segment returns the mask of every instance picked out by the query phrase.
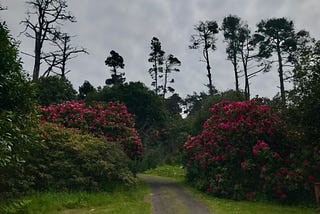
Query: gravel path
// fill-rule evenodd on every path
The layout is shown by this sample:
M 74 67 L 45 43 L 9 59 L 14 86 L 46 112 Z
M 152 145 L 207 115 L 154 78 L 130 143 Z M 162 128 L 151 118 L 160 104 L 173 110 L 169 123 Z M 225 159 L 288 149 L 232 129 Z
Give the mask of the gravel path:
M 138 176 L 145 181 L 150 185 L 152 192 L 150 197 L 152 204 L 152 214 L 210 214 L 209 210 L 205 204 L 197 199 L 188 192 L 187 192 L 183 186 L 178 183 L 168 179 L 151 176 L 143 175 Z

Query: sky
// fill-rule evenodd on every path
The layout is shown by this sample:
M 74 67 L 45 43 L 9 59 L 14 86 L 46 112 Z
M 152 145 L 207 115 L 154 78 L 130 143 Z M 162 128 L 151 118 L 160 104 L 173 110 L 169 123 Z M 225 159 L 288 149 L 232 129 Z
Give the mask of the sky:
M 221 26 L 223 18 L 231 14 L 238 16 L 249 25 L 252 32 L 256 31 L 256 24 L 263 19 L 286 17 L 294 22 L 296 30 L 304 29 L 310 32 L 312 37 L 320 39 L 320 0 L 315 0 L 67 0 L 68 8 L 76 18 L 77 23 L 65 23 L 61 30 L 75 36 L 70 43 L 77 47 L 84 47 L 90 55 L 82 54 L 68 62 L 67 66 L 71 71 L 67 76 L 76 90 L 86 80 L 96 87 L 105 85 L 105 80 L 111 76 L 110 71 L 104 62 L 112 49 L 118 52 L 124 59 L 124 70 L 127 81 L 140 81 L 151 88 L 151 78 L 147 70 L 152 66 L 148 59 L 151 51 L 150 44 L 152 37 L 156 37 L 160 40 L 163 50 L 168 54 L 173 54 L 181 61 L 180 72 L 172 75 L 175 80 L 173 87 L 181 97 L 198 92 L 207 91 L 206 85 L 208 81 L 206 68 L 204 63 L 200 61 L 202 56 L 201 51 L 189 49 L 191 35 L 195 33 L 194 26 L 201 21 L 215 21 Z M 0 13 L 0 19 L 6 22 L 12 36 L 21 42 L 20 51 L 32 54 L 34 50 L 34 41 L 20 34 L 25 28 L 19 23 L 26 18 L 27 5 L 24 0 L 0 0 L 0 4 L 9 9 Z M 231 62 L 226 60 L 225 49 L 226 45 L 223 41 L 222 32 L 217 37 L 217 50 L 210 54 L 213 85 L 220 91 L 235 89 L 233 69 Z M 279 83 L 276 64 L 269 73 L 260 74 L 251 80 L 251 96 L 257 96 L 273 98 L 279 91 Z M 31 72 L 33 68 L 33 59 L 29 56 L 21 54 L 24 70 Z M 244 89 L 244 79 L 240 78 L 240 88 Z

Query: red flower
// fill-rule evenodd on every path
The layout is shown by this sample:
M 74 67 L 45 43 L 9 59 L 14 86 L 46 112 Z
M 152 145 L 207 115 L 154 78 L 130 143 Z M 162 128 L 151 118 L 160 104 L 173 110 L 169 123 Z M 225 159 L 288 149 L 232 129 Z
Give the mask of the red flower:
M 287 195 L 286 194 L 282 194 L 281 197 L 282 199 L 286 199 L 287 197 Z
M 279 158 L 280 156 L 276 151 L 273 156 L 275 158 Z
M 277 189 L 276 192 L 276 193 L 280 195 L 281 193 L 282 195 L 282 190 L 281 189 Z
M 310 181 L 314 181 L 314 176 L 310 175 L 309 174 L 308 178 Z
M 248 161 L 246 160 L 242 162 L 241 163 L 241 167 L 244 168 L 245 168 L 246 165 Z

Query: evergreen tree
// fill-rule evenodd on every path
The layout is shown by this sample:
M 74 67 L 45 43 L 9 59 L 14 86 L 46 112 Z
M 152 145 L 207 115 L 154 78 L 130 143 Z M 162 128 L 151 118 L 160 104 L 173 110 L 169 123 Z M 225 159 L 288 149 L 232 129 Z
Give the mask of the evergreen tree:
M 79 98 L 81 99 L 85 99 L 88 95 L 88 94 L 96 92 L 96 89 L 91 85 L 89 81 L 85 80 L 87 81 L 84 81 L 83 85 L 79 87 Z
M 165 96 L 168 91 L 172 93 L 174 93 L 175 89 L 170 86 L 167 85 L 170 83 L 174 83 L 174 79 L 172 78 L 168 83 L 169 76 L 172 72 L 173 71 L 177 72 L 181 71 L 175 66 L 180 66 L 181 64 L 180 60 L 178 58 L 171 54 L 170 54 L 166 57 L 165 62 L 164 79 L 164 85 L 162 86 L 163 94 L 163 98 L 165 98 Z
M 263 20 L 257 25 L 258 29 L 254 37 L 255 40 L 259 46 L 259 58 L 270 58 L 275 54 L 277 59 L 278 65 L 278 71 L 280 83 L 280 91 L 282 103 L 285 104 L 286 99 L 284 82 L 287 77 L 288 72 L 283 68 L 290 63 L 292 66 L 292 55 L 296 49 L 297 43 L 295 36 L 294 25 L 292 21 L 285 18 L 271 18 L 273 19 Z
M 151 41 L 151 53 L 149 54 L 150 58 L 147 60 L 152 63 L 152 68 L 149 69 L 149 72 L 153 81 L 152 84 L 152 86 L 154 86 L 156 94 L 159 94 L 160 87 L 159 86 L 159 76 L 162 75 L 163 71 L 164 57 L 165 52 L 161 49 L 161 43 L 158 38 L 154 37 L 153 37 Z
M 111 79 L 107 79 L 105 83 L 108 85 L 110 85 L 123 84 L 125 81 L 124 73 L 122 72 L 118 72 L 117 74 L 117 69 L 119 68 L 123 69 L 124 67 L 124 63 L 123 57 L 113 50 L 110 53 L 111 56 L 107 57 L 106 61 L 105 59 L 105 64 L 110 67 L 111 67 Z
M 212 78 L 210 62 L 209 57 L 209 50 L 215 50 L 216 48 L 215 44 L 216 40 L 215 35 L 219 32 L 218 28 L 218 24 L 214 21 L 210 21 L 202 22 L 202 20 L 199 24 L 194 27 L 194 30 L 198 33 L 191 36 L 191 42 L 192 44 L 188 47 L 191 49 L 202 49 L 203 55 L 204 58 L 206 63 L 207 75 L 209 82 L 208 86 L 210 95 L 213 95 L 215 92 L 212 82 Z
M 238 61 L 239 61 L 237 56 L 240 51 L 240 38 L 241 22 L 240 18 L 236 16 L 229 15 L 223 19 L 222 27 L 221 28 L 223 31 L 224 36 L 225 40 L 224 40 L 227 44 L 226 52 L 227 54 L 227 59 L 233 64 L 235 79 L 235 85 L 236 91 L 239 91 L 239 80 Z

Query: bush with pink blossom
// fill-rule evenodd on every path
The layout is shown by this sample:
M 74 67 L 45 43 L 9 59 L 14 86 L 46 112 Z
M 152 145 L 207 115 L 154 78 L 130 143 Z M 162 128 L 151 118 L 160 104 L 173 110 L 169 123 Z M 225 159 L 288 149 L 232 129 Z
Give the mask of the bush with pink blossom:
M 77 128 L 85 132 L 89 132 L 99 136 L 103 136 L 107 141 L 119 143 L 127 155 L 133 160 L 138 159 L 142 156 L 143 148 L 142 144 L 135 126 L 133 115 L 128 112 L 126 106 L 118 102 L 96 103 L 89 105 L 82 101 L 73 101 L 57 104 L 53 104 L 46 107 L 41 107 L 42 117 L 44 121 L 57 123 L 70 128 Z
M 261 100 L 257 98 L 249 101 L 237 102 L 231 102 L 223 101 L 213 106 L 210 110 L 212 114 L 203 125 L 203 130 L 201 134 L 194 137 L 190 137 L 184 145 L 187 174 L 187 180 L 198 188 L 213 195 L 235 199 L 251 199 L 257 195 L 263 194 L 283 201 L 287 201 L 292 200 L 300 194 L 310 190 L 310 182 L 305 177 L 295 161 L 294 154 L 296 152 L 293 145 L 289 144 L 286 138 L 286 125 L 277 115 L 272 113 L 267 105 L 263 105 Z

